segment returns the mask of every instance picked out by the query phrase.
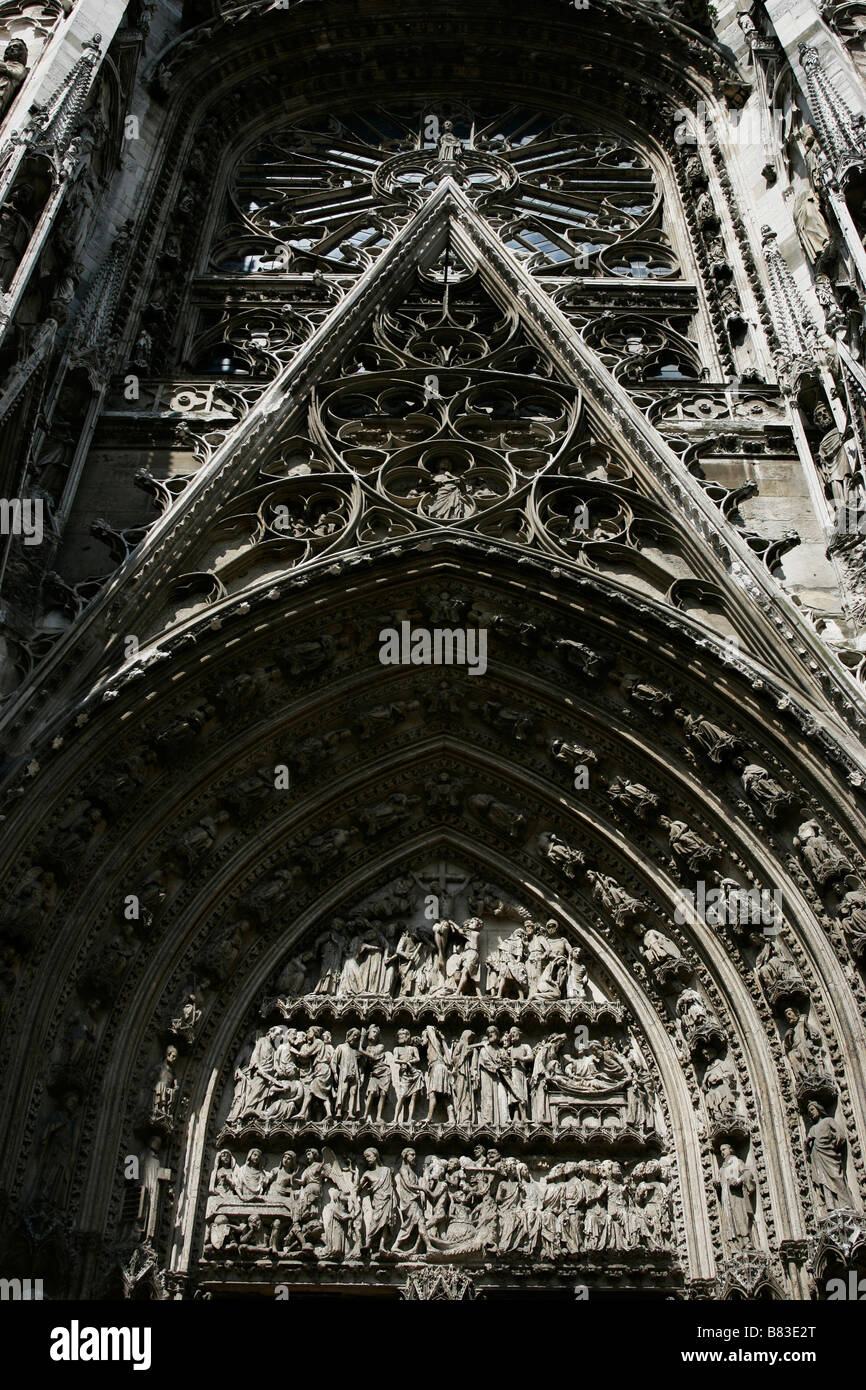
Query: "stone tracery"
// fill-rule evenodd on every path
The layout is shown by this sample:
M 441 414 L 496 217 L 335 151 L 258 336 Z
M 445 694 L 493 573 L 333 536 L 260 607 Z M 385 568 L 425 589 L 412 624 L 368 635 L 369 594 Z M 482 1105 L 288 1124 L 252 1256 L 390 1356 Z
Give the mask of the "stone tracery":
M 108 579 L 116 628 L 152 637 L 140 662 L 107 653 L 16 750 L 6 789 L 15 880 L 0 919 L 14 1052 L 31 970 L 55 980 L 46 1027 L 50 1103 L 22 1090 L 15 1153 L 16 1200 L 74 1204 L 124 1244 L 124 1289 L 150 1277 L 158 1247 L 173 1288 L 264 1288 L 278 1276 L 314 1291 L 365 1282 L 372 1262 L 423 1289 L 462 1286 L 449 1266 L 504 1264 L 497 1288 L 554 1286 L 553 1263 L 634 1292 L 772 1288 L 807 1297 L 806 1263 L 783 1275 L 778 1261 L 809 1232 L 828 1259 L 860 1217 L 863 1106 L 852 1050 L 866 928 L 858 818 L 861 756 L 837 710 L 853 695 L 737 548 L 742 543 L 773 573 L 790 543 L 736 521 L 758 485 L 732 485 L 731 451 L 789 459 L 787 405 L 767 374 L 717 382 L 719 363 L 742 362 L 748 300 L 732 239 L 707 190 L 711 160 L 690 165 L 697 232 L 686 236 L 656 142 L 599 130 L 597 120 L 443 97 L 422 106 L 341 104 L 337 117 L 258 118 L 222 167 L 232 204 L 196 221 L 216 132 L 195 132 L 171 219 L 157 218 L 149 293 L 128 316 L 128 364 L 143 378 L 135 401 L 113 380 L 102 422 L 111 448 L 137 450 L 136 477 L 160 514 L 94 522 L 120 571 Z M 485 626 L 493 662 L 483 692 L 460 671 L 382 672 L 375 633 L 401 622 Z M 120 1192 L 89 1167 L 86 1144 L 113 1125 L 111 1138 L 142 1151 L 139 1182 Z M 68 628 L 99 588 L 96 579 L 47 586 Z M 92 1078 L 112 1074 L 127 1102 L 109 1121 Z M 46 480 L 71 466 L 63 433 L 40 457 Z M 818 408 L 822 464 L 839 474 L 844 462 Z M 28 823 L 47 768 L 63 794 Z M 232 447 L 231 486 L 206 470 Z M 169 1221 L 184 1229 L 184 1251 L 167 1254 Z M 783 907 L 765 917 L 763 895 L 781 884 Z M 118 1047 L 119 1030 L 133 1016 L 138 1047 Z M 168 58 L 158 80 L 167 92 L 179 77 Z M 152 1020 L 136 1012 L 143 996 L 161 1001 Z M 103 1287 L 112 1252 L 89 1282 Z

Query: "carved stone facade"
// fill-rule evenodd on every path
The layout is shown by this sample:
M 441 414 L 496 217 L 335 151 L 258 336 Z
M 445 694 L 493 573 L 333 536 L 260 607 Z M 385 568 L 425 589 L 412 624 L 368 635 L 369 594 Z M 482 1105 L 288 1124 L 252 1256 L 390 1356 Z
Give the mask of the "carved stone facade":
M 866 91 L 856 6 L 731 6 L 541 0 L 528 37 L 524 7 L 498 0 L 440 14 L 435 4 L 185 5 L 10 4 L 0 11 L 0 468 L 3 472 L 1 1073 L 3 1273 L 43 1278 L 52 1298 L 240 1298 L 269 1293 L 460 1300 L 532 1297 L 811 1299 L 864 1263 L 866 869 L 864 695 Z

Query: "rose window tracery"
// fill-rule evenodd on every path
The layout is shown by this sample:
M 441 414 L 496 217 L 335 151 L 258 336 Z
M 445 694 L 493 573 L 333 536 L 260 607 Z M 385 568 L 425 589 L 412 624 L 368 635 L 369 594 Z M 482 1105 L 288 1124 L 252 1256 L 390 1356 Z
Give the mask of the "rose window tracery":
M 471 107 L 433 102 L 423 107 L 368 111 L 299 122 L 274 132 L 247 149 L 236 169 L 228 197 L 228 218 L 214 245 L 210 259 L 213 270 L 246 275 L 269 272 L 356 273 L 373 263 L 399 224 L 446 177 L 452 178 L 496 226 L 505 242 L 533 273 L 545 275 L 580 272 L 585 275 L 665 280 L 682 274 L 665 232 L 662 198 L 650 160 L 618 135 L 584 128 L 569 118 L 548 116 L 515 106 L 497 111 L 481 103 Z

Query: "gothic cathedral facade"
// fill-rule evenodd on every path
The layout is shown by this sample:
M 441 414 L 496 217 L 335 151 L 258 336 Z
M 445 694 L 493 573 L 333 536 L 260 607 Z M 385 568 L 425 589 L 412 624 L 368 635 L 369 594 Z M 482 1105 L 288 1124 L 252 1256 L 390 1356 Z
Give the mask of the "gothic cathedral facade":
M 0 855 L 0 1063 L 2 1268 L 62 1298 L 242 1299 L 285 1286 L 295 1297 L 492 1298 L 824 1299 L 829 1280 L 866 1270 L 866 689 L 866 5 L 858 0 L 538 0 L 530 12 L 511 0 L 184 0 L 4 0 L 0 7 Z

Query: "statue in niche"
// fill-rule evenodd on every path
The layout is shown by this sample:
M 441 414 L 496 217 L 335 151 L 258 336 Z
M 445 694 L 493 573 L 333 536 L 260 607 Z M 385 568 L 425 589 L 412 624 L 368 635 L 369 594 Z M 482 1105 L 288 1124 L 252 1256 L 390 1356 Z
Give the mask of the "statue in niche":
M 645 820 L 648 812 L 657 808 L 660 799 L 643 784 L 618 776 L 609 784 L 609 792 L 612 798 L 621 806 L 635 815 L 638 819 Z
M 178 1084 L 174 1070 L 178 1057 L 178 1049 L 171 1044 L 166 1047 L 163 1059 L 155 1071 L 151 1110 L 153 1120 L 171 1120 L 177 1096 Z
M 65 1203 L 72 1175 L 74 1149 L 79 1120 L 79 1095 L 71 1090 L 64 1093 L 43 1124 L 35 1144 L 38 1157 L 38 1175 L 34 1187 L 40 1199 L 46 1203 L 62 1207 Z
M 26 44 L 20 39 L 14 38 L 6 46 L 0 66 L 0 122 L 4 118 L 14 101 L 28 74 L 28 52 Z
M 650 928 L 643 935 L 643 946 L 642 953 L 650 969 L 662 973 L 669 972 L 687 964 L 678 945 L 658 929 Z
M 726 1055 L 716 1056 L 710 1051 L 704 1051 L 708 1062 L 703 1079 L 703 1088 L 708 1117 L 712 1123 L 719 1123 L 729 1119 L 738 1112 L 739 1089 L 736 1071 L 730 1058 Z
M 783 1011 L 788 1026 L 783 1036 L 783 1048 L 795 1079 L 799 1083 L 817 1075 L 831 1075 L 831 1070 L 820 1029 L 810 1021 L 808 1011 L 802 1012 L 790 1005 Z
M 585 857 L 582 851 L 570 845 L 553 832 L 544 832 L 538 838 L 539 845 L 548 861 L 566 877 L 570 879 L 575 879 L 577 870 L 584 865 Z
M 824 1211 L 829 1212 L 842 1207 L 854 1207 L 854 1200 L 846 1177 L 848 1143 L 843 1127 L 834 1119 L 828 1116 L 821 1105 L 814 1100 L 807 1105 L 807 1115 L 811 1123 L 806 1135 L 806 1149 L 813 1181 Z
M 644 680 L 636 674 L 628 674 L 623 679 L 622 688 L 627 697 L 645 708 L 656 717 L 663 717 L 672 702 L 672 697 L 668 692 Z
M 161 1156 L 163 1140 L 159 1134 L 154 1134 L 149 1137 L 148 1145 L 141 1155 L 139 1161 L 140 1192 L 138 1214 L 138 1222 L 141 1238 L 145 1241 L 152 1241 L 157 1232 L 159 1217 L 162 1186 L 171 1180 L 171 1170 L 163 1166 Z
M 823 182 L 820 165 L 820 149 L 813 127 L 805 125 L 802 134 L 803 157 L 809 179 L 800 182 L 795 195 L 793 210 L 793 218 L 803 246 L 813 265 L 820 265 L 831 241 L 830 232 L 822 212 L 818 194 Z
M 808 997 L 808 992 L 794 962 L 784 955 L 775 934 L 765 937 L 755 935 L 752 940 L 762 948 L 755 962 L 755 969 L 764 990 L 771 1002 L 777 999 L 780 994 L 794 992 Z
M 202 1017 L 202 1010 L 198 1007 L 195 993 L 189 993 L 185 997 L 177 1016 L 170 1018 L 169 1027 L 172 1034 L 181 1038 L 189 1044 L 194 1040 L 195 1032 Z
M 755 1200 L 756 1184 L 753 1170 L 738 1157 L 729 1143 L 721 1143 L 719 1152 L 720 1156 L 719 1175 L 715 1181 L 724 1217 L 727 1237 L 733 1245 L 743 1247 L 754 1245 Z
M 65 1026 L 62 1053 L 63 1064 L 68 1068 L 85 1067 L 96 1043 L 97 1033 L 96 1015 L 99 1009 L 99 1000 L 90 999 L 84 1009 L 75 1011 L 69 1016 Z
M 591 885 L 593 898 L 600 904 L 617 925 L 622 928 L 630 921 L 639 916 L 644 910 L 643 904 L 625 891 L 611 876 L 592 870 L 587 870 L 587 878 Z
M 686 1042 L 691 1042 L 701 1033 L 712 1030 L 722 1031 L 717 1017 L 697 990 L 690 988 L 685 988 L 677 1000 L 676 1011 L 681 1023 Z
M 849 453 L 842 433 L 839 429 L 831 412 L 823 402 L 819 402 L 813 413 L 813 423 L 823 431 L 819 444 L 817 462 L 825 482 L 837 507 L 846 504 L 863 486 L 863 481 L 855 461 Z
M 452 120 L 445 120 L 437 144 L 437 159 L 442 162 L 461 162 L 463 158 L 463 143 L 454 132 Z
M 806 819 L 800 825 L 793 842 L 811 877 L 823 888 L 831 885 L 846 874 L 854 872 L 851 863 L 842 851 L 828 840 L 818 821 L 814 819 Z

